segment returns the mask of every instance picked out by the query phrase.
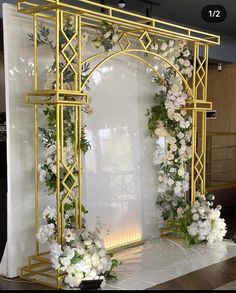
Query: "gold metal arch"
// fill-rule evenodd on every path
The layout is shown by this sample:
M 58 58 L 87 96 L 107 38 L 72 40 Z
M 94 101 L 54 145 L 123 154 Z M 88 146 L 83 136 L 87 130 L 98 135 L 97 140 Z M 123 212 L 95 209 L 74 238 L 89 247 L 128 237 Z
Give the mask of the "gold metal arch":
M 123 10 L 118 9 L 87 0 L 77 0 L 75 5 L 72 5 L 70 0 L 19 0 L 17 6 L 20 13 L 31 15 L 33 19 L 34 43 L 34 90 L 26 95 L 26 102 L 34 106 L 35 119 L 34 124 L 35 130 L 34 134 L 35 148 L 35 230 L 37 234 L 39 227 L 38 158 L 39 154 L 38 137 L 39 110 L 42 105 L 54 105 L 56 112 L 56 135 L 57 189 L 56 193 L 57 209 L 57 240 L 61 245 L 63 241 L 64 220 L 63 215 L 65 198 L 69 197 L 75 202 L 76 227 L 82 227 L 82 212 L 81 208 L 82 198 L 82 155 L 80 147 L 81 133 L 81 108 L 89 103 L 89 96 L 82 90 L 94 71 L 107 61 L 116 56 L 125 55 L 135 58 L 147 65 L 161 78 L 155 67 L 137 54 L 143 53 L 152 55 L 169 64 L 181 78 L 191 98 L 187 102 L 186 109 L 190 111 L 193 120 L 192 137 L 191 193 L 191 202 L 195 202 L 195 194 L 197 190 L 205 193 L 205 182 L 206 110 L 211 109 L 212 105 L 207 100 L 207 87 L 208 53 L 209 46 L 220 44 L 219 36 L 158 20 Z M 55 89 L 44 89 L 40 87 L 38 70 L 39 64 L 37 41 L 38 23 L 43 20 L 49 20 L 54 24 L 56 40 L 55 44 L 56 74 L 56 84 Z M 98 53 L 82 61 L 82 29 L 87 28 L 97 28 L 103 20 L 113 24 L 118 24 L 122 41 L 126 40 L 125 45 L 120 44 L 120 51 L 113 51 L 106 55 Z M 187 81 L 173 64 L 162 56 L 150 51 L 150 39 L 154 36 L 167 39 L 183 39 L 189 42 L 193 48 L 193 77 L 191 83 Z M 21 278 L 30 279 L 42 284 L 58 288 L 62 288 L 62 281 L 65 274 L 59 271 L 52 270 L 48 252 L 42 252 L 38 241 L 35 241 L 35 254 L 29 257 L 29 264 L 21 269 Z M 63 128 L 64 116 L 63 112 L 66 107 L 71 107 L 75 115 L 75 127 L 76 137 L 74 145 L 75 155 L 74 161 L 70 164 L 66 163 L 64 157 L 64 135 Z M 93 61 L 99 58 L 103 58 L 92 70 L 87 78 L 82 81 L 82 70 L 85 62 Z M 63 27 L 67 17 L 72 17 L 76 30 L 72 36 L 67 35 Z M 66 70 L 70 70 L 74 77 L 74 88 L 65 87 L 63 76 Z M 200 148 L 197 147 L 197 132 L 201 133 L 201 138 Z M 66 44 L 64 48 L 60 47 L 60 37 L 65 38 Z M 72 186 L 66 186 L 66 179 L 70 176 L 73 182 Z M 67 191 L 61 199 L 60 190 L 62 184 Z M 78 166 L 78 179 L 72 175 L 76 165 Z M 60 169 L 65 171 L 65 177 L 60 179 Z M 78 183 L 78 189 L 76 195 L 72 189 Z M 65 53 L 67 49 L 72 52 L 70 56 Z M 64 66 L 59 63 L 62 57 Z M 204 52 L 200 57 L 200 51 Z M 101 9 L 105 10 L 102 14 Z
M 83 89 L 86 83 L 87 83 L 91 76 L 98 68 L 111 59 L 120 55 L 126 55 L 135 58 L 144 63 L 153 70 L 158 77 L 163 81 L 164 81 L 163 76 L 148 62 L 145 59 L 133 54 L 132 53 L 132 52 L 149 54 L 169 64 L 172 69 L 179 75 L 185 86 L 187 92 L 190 97 L 194 96 L 193 95 L 192 89 L 190 87 L 187 81 L 183 76 L 181 72 L 177 69 L 177 67 L 166 58 L 163 56 L 154 52 L 142 49 L 126 49 L 128 50 L 123 50 L 113 53 L 111 53 L 106 57 L 92 69 L 92 70 L 88 75 L 82 85 Z M 92 57 L 85 59 L 82 63 L 82 65 L 98 57 L 100 57 L 104 55 L 104 53 L 100 53 L 102 54 L 97 54 L 92 56 Z

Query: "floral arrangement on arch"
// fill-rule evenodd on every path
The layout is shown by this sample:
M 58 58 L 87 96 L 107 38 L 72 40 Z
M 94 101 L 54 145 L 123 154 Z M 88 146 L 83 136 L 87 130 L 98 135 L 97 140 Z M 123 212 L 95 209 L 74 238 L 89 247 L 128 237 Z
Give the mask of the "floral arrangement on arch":
M 214 196 L 209 194 L 203 195 L 197 192 L 196 201 L 193 206 L 185 199 L 185 194 L 189 189 L 189 185 L 190 177 L 188 169 L 190 167 L 192 150 L 191 137 L 192 121 L 191 116 L 184 110 L 180 110 L 186 105 L 186 101 L 189 97 L 187 92 L 184 88 L 183 83 L 181 78 L 172 67 L 166 62 L 162 64 L 164 82 L 155 76 L 152 81 L 156 83 L 157 87 L 154 99 L 154 104 L 147 112 L 150 135 L 156 139 L 156 150 L 153 155 L 153 159 L 154 165 L 159 166 L 160 170 L 158 179 L 159 183 L 158 191 L 159 195 L 157 202 L 161 208 L 162 217 L 166 224 L 166 228 L 162 229 L 163 232 L 172 232 L 178 235 L 185 240 L 187 244 L 206 243 L 211 243 L 217 241 L 221 241 L 226 233 L 226 225 L 224 219 L 220 218 L 220 211 L 221 207 L 212 208 Z M 155 37 L 152 41 L 151 50 L 165 57 L 182 75 L 187 81 L 192 75 L 193 67 L 191 64 L 191 51 L 185 40 L 166 40 Z M 167 152 L 163 152 L 163 146 L 160 145 L 159 139 L 164 137 Z

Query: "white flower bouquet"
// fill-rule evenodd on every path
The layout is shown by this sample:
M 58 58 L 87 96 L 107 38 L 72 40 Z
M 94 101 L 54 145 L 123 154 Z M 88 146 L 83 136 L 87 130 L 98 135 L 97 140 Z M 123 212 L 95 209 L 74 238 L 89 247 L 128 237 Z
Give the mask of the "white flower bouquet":
M 53 266 L 56 270 L 60 270 L 68 273 L 64 279 L 64 284 L 70 288 L 79 287 L 82 280 L 87 280 L 102 279 L 104 280 L 102 284 L 104 285 L 107 278 L 116 278 L 113 269 L 120 264 L 117 260 L 110 258 L 113 256 L 107 252 L 102 239 L 99 237 L 99 231 L 97 228 L 93 231 L 88 231 L 85 229 L 73 230 L 75 229 L 67 229 L 64 234 L 65 241 L 65 245 L 60 245 L 56 242 L 53 242 L 50 246 L 50 253 Z
M 92 232 L 84 228 L 78 229 L 70 228 L 74 226 L 71 222 L 66 220 L 73 216 L 70 206 L 65 213 L 66 224 L 66 228 L 63 236 L 64 236 L 65 245 L 58 244 L 56 241 L 57 222 L 56 209 L 49 206 L 43 211 L 43 218 L 46 220 L 47 224 L 41 226 L 36 236 L 40 243 L 50 243 L 50 258 L 52 262 L 52 267 L 57 270 L 67 273 L 64 279 L 65 286 L 72 288 L 79 287 L 82 280 L 88 280 L 103 279 L 103 286 L 105 283 L 106 279 L 116 279 L 116 276 L 113 270 L 121 263 L 117 260 L 111 257 L 113 255 L 106 250 L 103 240 L 100 235 L 101 233 L 101 224 L 97 223 L 96 227 Z M 67 205 L 72 204 L 69 201 Z
M 214 196 L 210 194 L 203 195 L 197 192 L 195 202 L 192 206 L 184 200 L 182 199 L 179 200 L 175 208 L 172 209 L 172 217 L 166 222 L 168 226 L 161 231 L 166 232 L 164 233 L 171 232 L 179 236 L 184 239 L 187 244 L 207 243 L 210 244 L 214 242 L 218 242 L 222 240 L 226 233 L 226 224 L 224 219 L 220 218 L 220 212 L 221 206 L 212 209 Z

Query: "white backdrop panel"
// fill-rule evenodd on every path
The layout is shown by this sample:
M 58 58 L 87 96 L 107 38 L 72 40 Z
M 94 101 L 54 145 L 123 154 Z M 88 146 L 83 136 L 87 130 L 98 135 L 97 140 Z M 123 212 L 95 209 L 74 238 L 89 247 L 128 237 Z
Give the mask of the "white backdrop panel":
M 148 136 L 146 110 L 151 104 L 154 91 L 153 85 L 150 81 L 150 74 L 144 65 L 126 57 L 121 57 L 105 64 L 93 75 L 90 81 L 90 90 L 94 114 L 85 118 L 88 136 L 91 142 L 92 148 L 86 156 L 84 174 L 84 203 L 89 212 L 87 219 L 88 226 L 92 228 L 98 215 L 104 224 L 104 231 L 110 229 L 110 235 L 105 238 L 107 245 L 116 245 L 141 238 L 147 238 L 158 235 L 158 219 L 156 203 L 156 171 L 152 164 L 153 140 Z M 28 39 L 27 34 L 32 31 L 32 18 L 18 14 L 15 6 L 4 4 L 3 14 L 4 20 L 5 60 L 6 94 L 7 127 L 8 135 L 7 141 L 8 159 L 8 239 L 5 260 L 7 257 L 7 276 L 12 277 L 19 275 L 19 268 L 27 263 L 27 256 L 34 253 L 34 208 L 33 133 L 33 108 L 24 104 L 24 95 L 33 88 L 33 53 L 32 46 Z M 42 71 L 52 63 L 47 55 L 38 62 L 43 62 Z M 41 199 L 42 207 L 47 205 L 45 195 Z M 3 264 L 0 264 L 0 273 L 2 270 Z M 41 195 L 43 190 L 41 185 Z
M 87 219 L 90 227 L 94 224 L 98 215 L 104 224 L 104 229 L 111 230 L 110 235 L 105 238 L 107 246 L 118 245 L 156 235 L 157 231 L 157 209 L 155 205 L 156 197 L 156 173 L 153 166 L 152 159 L 154 144 L 148 133 L 146 111 L 152 101 L 152 96 L 155 91 L 154 84 L 150 82 L 151 74 L 146 66 L 129 57 L 123 56 L 109 61 L 94 73 L 89 83 L 92 100 L 91 104 L 94 114 L 85 118 L 92 149 L 85 157 L 86 193 L 86 206 L 89 211 Z

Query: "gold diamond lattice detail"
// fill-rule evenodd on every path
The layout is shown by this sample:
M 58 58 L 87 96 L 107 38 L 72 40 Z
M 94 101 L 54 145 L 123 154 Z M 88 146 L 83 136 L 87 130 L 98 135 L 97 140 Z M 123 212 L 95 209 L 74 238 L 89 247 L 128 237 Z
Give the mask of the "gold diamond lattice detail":
M 73 172 L 75 168 L 76 162 L 70 167 L 72 168 L 68 168 L 62 163 L 61 163 L 64 168 L 66 172 L 66 173 L 62 181 L 61 180 L 62 185 L 66 188 L 67 192 L 70 194 L 72 193 L 72 189 L 76 186 L 77 182 L 77 180 L 74 175 Z
M 146 51 L 147 49 L 150 45 L 152 42 L 152 40 L 149 35 L 147 31 L 144 31 L 142 35 L 140 36 L 139 40 L 142 46 Z
M 123 33 L 120 37 L 118 41 L 119 45 L 122 50 L 125 50 L 129 48 L 131 44 L 128 37 L 126 33 Z

